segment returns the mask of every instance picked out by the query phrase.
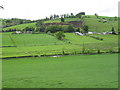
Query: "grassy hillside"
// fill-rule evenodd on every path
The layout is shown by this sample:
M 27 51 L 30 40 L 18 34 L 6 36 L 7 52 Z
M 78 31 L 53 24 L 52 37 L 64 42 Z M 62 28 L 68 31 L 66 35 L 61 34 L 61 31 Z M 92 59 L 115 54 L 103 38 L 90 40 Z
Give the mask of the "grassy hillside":
M 76 35 L 72 33 L 65 33 L 66 37 L 65 37 L 67 40 L 71 42 L 71 44 L 81 44 L 79 45 L 90 43 L 98 43 L 102 41 L 100 41 L 86 36 L 82 36 Z
M 26 27 L 34 27 L 35 29 L 36 25 L 35 24 L 37 23 L 27 23 L 25 24 L 21 24 L 8 27 L 4 28 L 3 29 L 3 30 L 7 30 L 12 29 L 21 30 L 25 28 Z M 50 20 L 43 22 L 46 23 L 60 23 L 62 21 L 59 19 L 55 19 L 57 20 Z M 79 21 L 81 19 L 77 18 L 65 18 L 65 22 L 74 21 Z
M 89 31 L 100 32 L 108 32 L 106 31 L 111 32 L 112 27 L 114 27 L 115 31 L 118 31 L 118 21 L 113 21 L 115 20 L 110 21 L 108 18 L 110 18 L 109 16 L 107 19 L 107 17 L 103 17 L 106 18 L 105 21 L 106 19 L 108 22 L 103 23 L 102 21 L 100 23 L 99 20 L 104 20 L 105 19 L 100 19 L 99 19 L 94 16 L 89 17 L 91 18 L 84 18 L 84 24 L 87 25 L 88 25 L 89 29 Z M 111 19 L 113 19 L 112 16 Z
M 82 53 L 83 46 L 86 50 L 86 52 L 97 52 L 98 49 L 105 52 L 112 50 L 113 51 L 118 51 L 118 44 L 117 39 L 118 41 L 118 36 L 116 35 L 93 35 L 95 36 L 103 38 L 103 40 L 96 40 L 96 39 L 85 36 L 81 36 L 75 35 L 72 33 L 65 33 L 65 35 L 66 41 L 61 41 L 52 36 L 45 34 L 16 34 L 4 33 L 2 42 L 3 42 L 2 46 L 18 46 L 16 47 L 6 47 L 2 48 L 3 52 L 3 57 L 16 57 L 20 56 L 39 55 L 48 55 L 63 54 L 63 51 L 67 54 Z
M 118 29 L 118 22 L 116 21 L 114 21 L 114 17 L 111 17 L 99 16 L 100 19 L 96 18 L 96 16 L 92 15 L 85 15 L 83 21 L 84 19 L 84 24 L 89 26 L 89 31 L 102 32 L 106 32 L 107 31 L 111 32 L 112 27 L 114 27 L 115 31 L 119 30 Z M 20 30 L 24 29 L 24 28 L 29 26 L 30 27 L 36 27 L 35 24 L 36 23 L 28 23 L 26 24 L 22 24 L 9 27 L 3 28 L 3 30 L 14 29 Z M 65 23 L 66 23 L 70 21 L 80 21 L 80 19 L 78 18 L 65 18 Z M 62 21 L 59 19 L 55 19 L 57 20 L 50 20 L 43 22 L 46 23 L 59 23 Z M 102 20 L 107 20 L 109 22 L 104 23 L 103 24 Z M 101 19 L 101 22 L 98 21 L 100 21 Z
M 13 29 L 20 30 L 21 30 L 25 28 L 26 27 L 36 27 L 35 24 L 36 23 L 28 23 L 24 24 L 21 24 L 8 27 L 2 29 L 5 30 Z
M 75 35 L 71 33 L 66 33 L 68 34 L 64 34 L 66 35 L 66 39 L 72 43 L 70 44 L 79 45 L 81 47 L 83 47 L 83 44 L 85 48 L 92 49 L 96 49 L 107 50 L 111 49 L 114 50 L 118 48 L 118 35 L 90 35 L 93 36 L 99 37 L 103 39 L 102 41 L 100 40 L 96 40 L 98 39 L 91 38 L 87 36 L 81 36 Z
M 2 75 L 3 73 L 3 83 L 2 81 L 3 88 L 117 88 L 118 86 L 118 55 L 116 54 L 109 54 L 103 55 L 81 55 L 57 57 L 58 58 L 51 57 L 31 58 L 23 58 L 8 60 L 3 60 L 2 65 L 3 63 L 2 71 L 3 69 Z
M 80 21 L 80 18 L 65 18 L 65 22 L 74 21 Z M 55 20 L 50 20 L 43 22 L 46 23 L 60 23 L 62 21 L 59 19 Z
M 3 57 L 11 57 L 34 55 L 47 55 L 64 54 L 69 54 L 82 53 L 84 47 L 87 50 L 84 50 L 88 53 L 89 52 L 97 52 L 98 48 L 102 52 L 118 51 L 118 35 L 91 35 L 97 37 L 104 39 L 102 40 L 98 40 L 94 38 L 92 38 L 88 36 L 81 36 L 75 35 L 72 33 L 65 33 L 65 39 L 67 40 L 63 41 L 58 40 L 53 36 L 52 36 L 45 34 L 16 34 L 6 33 L 2 33 L 3 38 L 2 39 L 2 46 L 18 46 L 16 47 L 4 47 L 3 50 Z M 114 27 L 116 31 L 117 29 L 117 22 L 116 20 L 115 22 L 113 17 L 107 17 L 99 16 L 99 18 L 101 19 L 96 18 L 95 16 L 90 15 L 86 15 L 83 19 L 84 20 L 84 24 L 89 26 L 89 31 L 103 32 L 104 31 L 111 31 L 112 27 Z M 22 24 L 4 28 L 4 30 L 10 29 L 16 29 L 21 30 L 26 27 L 28 26 L 31 27 L 36 27 L 35 24 L 36 23 L 28 23 L 26 24 Z M 65 20 L 66 22 L 70 21 L 81 20 L 78 18 L 66 18 Z M 49 23 L 60 22 L 60 19 L 56 20 L 52 20 L 46 21 L 43 23 Z M 99 22 L 99 20 L 103 20 L 103 18 L 109 21 L 105 23 L 102 22 Z M 67 25 L 62 25 L 62 27 L 67 28 Z

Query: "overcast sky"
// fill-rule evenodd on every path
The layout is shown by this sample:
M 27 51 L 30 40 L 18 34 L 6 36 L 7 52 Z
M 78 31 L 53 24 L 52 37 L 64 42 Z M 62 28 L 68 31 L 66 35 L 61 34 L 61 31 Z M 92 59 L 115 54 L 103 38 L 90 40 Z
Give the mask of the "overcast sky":
M 61 15 L 59 14 L 64 14 L 71 13 L 76 14 L 80 12 L 85 12 L 87 16 L 88 15 L 94 15 L 96 12 L 98 15 L 105 16 L 118 16 L 118 1 L 120 0 L 0 0 L 0 5 L 2 5 L 4 6 L 4 10 L 0 9 L 0 18 L 14 18 L 29 19 L 34 20 L 44 18 L 47 16 L 48 18 L 51 15 L 56 14 Z

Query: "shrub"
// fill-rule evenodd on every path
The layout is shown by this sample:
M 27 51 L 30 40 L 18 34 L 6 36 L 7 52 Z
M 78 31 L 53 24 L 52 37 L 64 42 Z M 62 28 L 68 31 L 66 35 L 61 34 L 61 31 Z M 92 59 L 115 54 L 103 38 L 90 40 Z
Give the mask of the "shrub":
M 84 25 L 83 27 L 84 33 L 88 33 L 88 25 Z
M 99 55 L 100 51 L 99 48 L 97 52 Z
M 61 18 L 61 22 L 65 22 L 65 19 L 63 18 Z
M 54 35 L 57 39 L 62 40 L 63 40 L 65 36 L 62 31 L 59 31 L 54 34 Z
M 67 32 L 74 32 L 75 30 L 73 26 L 69 25 L 66 31 Z

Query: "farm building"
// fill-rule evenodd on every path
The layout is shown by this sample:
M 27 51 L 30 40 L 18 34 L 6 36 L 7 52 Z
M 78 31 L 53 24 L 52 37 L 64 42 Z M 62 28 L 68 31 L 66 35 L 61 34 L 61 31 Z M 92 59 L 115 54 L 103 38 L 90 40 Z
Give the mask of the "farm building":
M 25 32 L 19 31 L 14 32 L 17 34 L 26 33 L 33 33 L 33 31 L 23 31 Z
M 33 33 L 33 31 L 26 31 L 23 33 Z
M 105 35 L 108 34 L 112 34 L 109 32 L 103 32 L 101 34 Z
M 93 32 L 89 31 L 88 34 L 99 34 L 97 32 Z
M 83 36 L 85 35 L 79 32 L 75 32 L 74 34 L 77 35 Z
M 16 31 L 16 35 L 17 34 L 23 33 L 20 31 Z

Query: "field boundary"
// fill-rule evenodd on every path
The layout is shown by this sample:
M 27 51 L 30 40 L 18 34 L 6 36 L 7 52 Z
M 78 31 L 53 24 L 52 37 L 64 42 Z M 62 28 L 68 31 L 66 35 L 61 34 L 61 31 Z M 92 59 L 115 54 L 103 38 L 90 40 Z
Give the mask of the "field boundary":
M 109 54 L 113 53 L 111 54 L 119 53 L 120 53 L 120 52 L 101 52 L 99 53 L 86 53 L 72 54 L 66 54 L 62 55 L 64 54 L 60 54 L 48 55 L 39 55 L 41 56 L 37 55 L 32 55 L 20 56 L 10 57 L 6 57 L 0 58 L 0 59 L 4 60 L 8 59 L 21 58 L 35 57 L 50 57 L 57 56 L 55 57 L 59 56 L 63 56 L 74 55 L 91 55 L 104 54 Z

